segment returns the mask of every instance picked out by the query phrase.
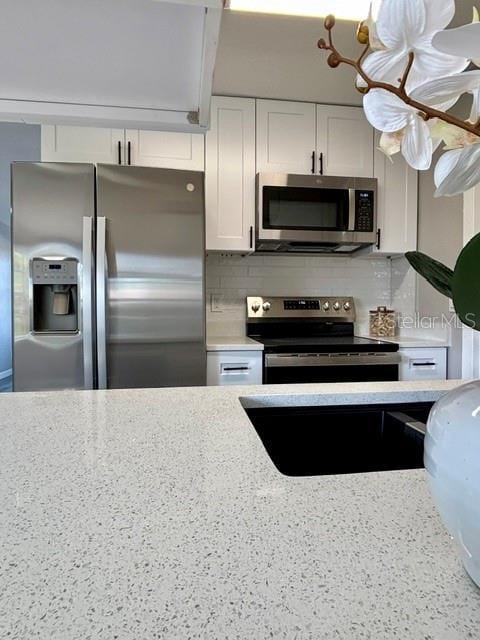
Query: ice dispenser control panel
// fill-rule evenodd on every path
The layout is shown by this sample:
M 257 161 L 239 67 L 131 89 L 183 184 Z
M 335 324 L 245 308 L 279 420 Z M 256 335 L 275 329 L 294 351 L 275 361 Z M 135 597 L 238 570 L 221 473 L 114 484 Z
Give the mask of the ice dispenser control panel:
M 40 258 L 32 258 L 31 269 L 32 295 L 31 300 L 31 329 L 33 333 L 54 334 L 77 333 L 79 329 L 79 307 L 78 260 L 72 258 L 54 259 Z
M 77 284 L 77 260 L 73 259 L 68 259 L 52 261 L 44 259 L 33 259 L 33 284 L 66 285 L 72 285 Z

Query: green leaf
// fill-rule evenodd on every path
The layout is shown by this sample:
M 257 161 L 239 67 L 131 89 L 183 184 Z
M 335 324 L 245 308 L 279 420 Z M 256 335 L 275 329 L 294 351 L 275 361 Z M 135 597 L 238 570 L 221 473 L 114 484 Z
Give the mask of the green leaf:
M 412 251 L 405 254 L 406 258 L 414 270 L 427 280 L 437 291 L 449 298 L 452 298 L 452 281 L 454 272 L 446 266 L 425 254 L 417 251 Z
M 471 239 L 461 252 L 457 260 L 452 281 L 453 300 L 456 311 L 461 321 L 468 326 L 476 330 L 480 330 L 480 233 Z

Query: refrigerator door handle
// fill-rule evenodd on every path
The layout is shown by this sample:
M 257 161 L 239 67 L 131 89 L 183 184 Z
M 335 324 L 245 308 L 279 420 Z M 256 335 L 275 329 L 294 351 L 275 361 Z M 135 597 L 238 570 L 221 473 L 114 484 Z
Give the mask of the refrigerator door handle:
M 84 385 L 85 389 L 93 389 L 93 325 L 92 302 L 92 285 L 93 263 L 93 217 L 83 217 L 82 261 L 82 292 L 81 296 L 82 304 L 83 359 L 84 373 Z
M 106 230 L 106 217 L 97 217 L 96 270 L 97 323 L 97 356 L 98 378 L 98 389 L 107 389 L 107 360 L 106 345 L 107 336 L 106 315 L 108 266 L 107 263 Z

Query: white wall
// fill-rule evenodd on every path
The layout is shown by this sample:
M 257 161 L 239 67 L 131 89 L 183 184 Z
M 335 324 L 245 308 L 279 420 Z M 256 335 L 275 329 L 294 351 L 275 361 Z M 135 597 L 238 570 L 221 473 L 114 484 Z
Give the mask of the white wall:
M 354 296 L 357 312 L 357 333 L 368 333 L 368 311 L 379 305 L 391 305 L 391 262 L 384 258 L 372 260 L 343 257 L 304 256 L 224 256 L 211 254 L 207 258 L 206 274 L 207 280 L 207 330 L 210 335 L 232 336 L 244 334 L 246 318 L 246 295 L 298 296 Z M 221 295 L 222 312 L 211 312 L 210 299 L 212 294 Z
M 354 87 L 355 72 L 345 66 L 332 70 L 326 63 L 327 54 L 316 47 L 318 39 L 324 36 L 323 19 L 318 19 L 236 13 L 226 11 L 223 18 L 215 70 L 214 93 L 221 95 L 247 96 L 352 105 L 361 104 L 361 96 Z M 355 39 L 355 27 L 353 23 L 339 22 L 335 29 L 336 41 L 342 52 L 348 55 L 358 54 L 360 48 Z
M 223 16 L 215 72 L 214 93 L 220 95 L 247 96 L 349 105 L 360 105 L 363 99 L 354 86 L 355 72 L 344 65 L 332 70 L 326 65 L 326 54 L 317 48 L 318 38 L 326 36 L 322 19 L 240 13 L 225 11 Z M 338 21 L 334 31 L 335 42 L 341 53 L 355 58 L 362 49 L 355 39 L 356 23 Z M 455 18 L 452 25 L 464 24 L 471 20 L 473 2 L 469 0 L 457 0 Z

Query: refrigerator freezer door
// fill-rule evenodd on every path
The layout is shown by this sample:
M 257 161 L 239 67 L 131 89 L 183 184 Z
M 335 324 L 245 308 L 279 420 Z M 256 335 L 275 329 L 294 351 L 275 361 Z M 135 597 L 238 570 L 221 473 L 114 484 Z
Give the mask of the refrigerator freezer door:
M 91 313 L 91 299 L 84 287 L 83 266 L 84 253 L 89 248 L 83 246 L 88 237 L 87 227 L 93 228 L 95 179 L 93 165 L 48 163 L 13 163 L 12 168 L 12 201 L 13 211 L 12 224 L 13 280 L 13 386 L 15 391 L 43 390 L 73 388 L 81 389 L 90 385 L 92 373 L 92 340 L 84 328 L 86 314 Z M 61 314 L 57 304 L 62 301 Z M 85 372 L 84 363 L 91 368 Z
M 105 335 L 97 334 L 98 342 L 105 338 L 107 359 L 106 384 L 109 388 L 184 386 L 206 384 L 204 278 L 204 193 L 202 173 L 167 169 L 103 165 L 97 166 L 97 215 L 106 219 L 106 320 Z M 97 257 L 101 249 L 101 233 L 97 237 Z

